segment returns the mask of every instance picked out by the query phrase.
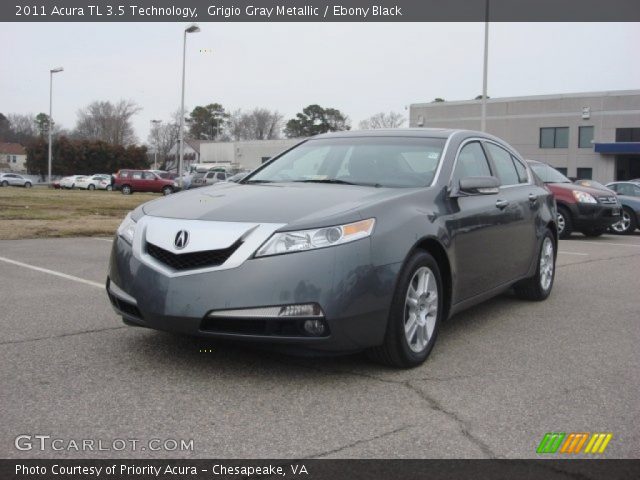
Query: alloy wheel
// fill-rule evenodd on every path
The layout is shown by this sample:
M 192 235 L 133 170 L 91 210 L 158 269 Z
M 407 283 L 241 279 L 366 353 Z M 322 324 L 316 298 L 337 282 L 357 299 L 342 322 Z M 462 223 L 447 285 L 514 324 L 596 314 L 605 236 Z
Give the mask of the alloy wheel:
M 544 239 L 541 251 L 539 271 L 540 271 L 540 286 L 545 291 L 550 288 L 554 272 L 554 249 L 552 240 L 548 236 Z
M 622 212 L 622 217 L 620 221 L 612 225 L 611 228 L 617 233 L 625 233 L 629 230 L 631 223 L 631 218 L 629 213 L 625 211 Z
M 408 345 L 413 352 L 419 353 L 425 350 L 434 331 L 438 312 L 438 287 L 436 279 L 432 271 L 427 267 L 420 267 L 414 274 L 409 284 L 405 300 L 404 325 L 405 336 Z
M 564 216 L 559 211 L 557 214 L 557 221 L 558 235 L 562 234 L 565 228 L 566 224 Z

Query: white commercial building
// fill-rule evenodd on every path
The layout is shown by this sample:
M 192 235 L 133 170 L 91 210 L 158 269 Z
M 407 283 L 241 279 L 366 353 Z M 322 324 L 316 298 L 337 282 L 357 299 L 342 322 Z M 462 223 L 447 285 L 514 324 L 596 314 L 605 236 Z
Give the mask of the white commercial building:
M 526 158 L 546 162 L 571 177 L 590 178 L 603 182 L 636 178 L 640 178 L 640 90 L 629 90 L 503 98 L 487 99 L 486 131 L 508 142 Z M 410 105 L 410 127 L 435 127 L 480 130 L 481 120 L 481 100 L 433 102 Z

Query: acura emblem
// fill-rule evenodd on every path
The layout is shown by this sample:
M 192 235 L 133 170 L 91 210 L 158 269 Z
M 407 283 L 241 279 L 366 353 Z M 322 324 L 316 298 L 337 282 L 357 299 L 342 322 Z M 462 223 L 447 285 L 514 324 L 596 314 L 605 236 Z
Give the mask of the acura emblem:
M 188 243 L 189 239 L 189 232 L 185 230 L 181 230 L 177 232 L 177 233 L 174 240 L 174 244 L 175 248 L 180 250 L 186 247 Z

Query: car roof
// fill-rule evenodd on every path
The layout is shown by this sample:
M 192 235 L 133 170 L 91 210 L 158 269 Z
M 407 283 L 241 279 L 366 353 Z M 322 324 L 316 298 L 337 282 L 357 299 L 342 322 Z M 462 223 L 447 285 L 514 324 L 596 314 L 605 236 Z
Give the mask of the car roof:
M 383 129 L 361 130 L 351 130 L 335 132 L 331 132 L 317 135 L 309 138 L 315 139 L 330 138 L 363 137 L 412 137 L 441 138 L 446 139 L 454 133 L 466 131 L 462 130 L 438 128 L 400 128 L 396 129 Z M 480 132 L 472 132 L 484 136 L 488 136 Z

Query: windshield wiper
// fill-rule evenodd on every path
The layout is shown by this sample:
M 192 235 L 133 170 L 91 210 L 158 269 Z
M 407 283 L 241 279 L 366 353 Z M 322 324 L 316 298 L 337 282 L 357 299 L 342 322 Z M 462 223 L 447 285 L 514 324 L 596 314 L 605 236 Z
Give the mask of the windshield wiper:
M 252 180 L 250 179 L 240 183 L 248 184 L 253 183 L 274 183 L 274 181 L 270 180 L 266 180 L 258 179 Z
M 305 180 L 296 180 L 293 182 L 300 183 L 319 183 L 332 184 L 351 185 L 362 186 L 381 187 L 381 185 L 377 183 L 376 184 L 362 183 L 358 183 L 337 179 L 307 179 Z

